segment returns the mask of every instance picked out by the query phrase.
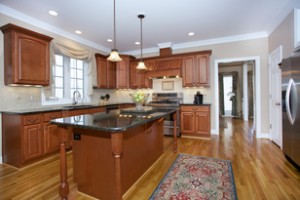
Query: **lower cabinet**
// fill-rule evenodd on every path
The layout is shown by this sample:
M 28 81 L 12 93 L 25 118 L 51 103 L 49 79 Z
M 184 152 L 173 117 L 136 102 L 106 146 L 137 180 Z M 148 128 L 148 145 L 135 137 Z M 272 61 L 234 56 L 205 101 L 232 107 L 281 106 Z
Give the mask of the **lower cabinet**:
M 210 106 L 208 105 L 181 105 L 180 108 L 180 113 L 181 133 L 184 138 L 184 136 L 191 137 L 201 137 L 210 138 Z
M 30 125 L 24 126 L 23 130 L 24 130 L 22 137 L 23 148 L 22 149 L 23 155 L 23 159 L 22 159 L 24 162 L 41 157 L 43 154 L 42 144 L 43 140 L 42 135 L 42 129 L 41 124 L 32 124 L 34 125 Z

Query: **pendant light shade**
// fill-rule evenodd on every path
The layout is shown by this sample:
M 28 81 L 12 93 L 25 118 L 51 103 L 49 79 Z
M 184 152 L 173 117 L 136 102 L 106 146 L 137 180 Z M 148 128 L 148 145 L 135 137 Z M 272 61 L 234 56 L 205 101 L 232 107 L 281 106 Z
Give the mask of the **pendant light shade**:
M 145 16 L 144 14 L 139 14 L 138 17 L 140 20 L 140 32 L 141 42 L 140 40 L 141 49 L 140 62 L 139 62 L 137 67 L 136 68 L 140 70 L 146 70 L 147 68 L 144 63 L 143 60 L 143 45 L 142 30 L 142 21 Z
M 111 53 L 110 56 L 106 59 L 113 62 L 122 61 L 122 58 L 119 56 L 118 51 L 116 48 L 116 11 L 115 0 L 114 1 L 114 42 L 113 40 L 114 44 L 114 49 L 111 50 Z
M 109 57 L 106 59 L 113 62 L 122 61 L 122 59 L 119 55 L 117 49 L 112 49 L 112 50 Z

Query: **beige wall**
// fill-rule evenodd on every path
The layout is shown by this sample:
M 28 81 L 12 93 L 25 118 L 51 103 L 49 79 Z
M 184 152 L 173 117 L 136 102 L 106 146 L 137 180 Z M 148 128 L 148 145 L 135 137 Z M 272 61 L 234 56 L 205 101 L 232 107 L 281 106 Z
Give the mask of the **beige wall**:
M 276 49 L 281 45 L 282 45 L 283 53 L 283 58 L 287 58 L 288 57 L 293 53 L 294 49 L 294 12 L 291 12 L 281 24 L 270 34 L 269 39 L 269 53 L 270 53 Z
M 260 68 L 258 69 L 261 77 L 260 82 L 261 83 L 260 90 L 261 88 L 260 95 L 261 97 L 260 102 L 262 106 L 261 109 L 261 134 L 268 134 L 269 130 L 268 126 L 269 122 L 269 115 L 268 106 L 264 106 L 269 104 L 268 99 L 268 90 L 269 92 L 268 81 L 268 38 L 261 38 L 259 39 L 255 39 L 242 41 L 202 46 L 184 49 L 177 50 L 173 50 L 173 53 L 182 53 L 186 52 L 206 50 L 211 49 L 212 51 L 211 61 L 210 68 L 210 92 L 207 92 L 207 94 L 212 95 L 207 98 L 211 99 L 212 107 L 211 113 L 212 117 L 211 125 L 213 130 L 219 129 L 216 127 L 215 120 L 216 118 L 215 113 L 214 96 L 216 87 L 214 83 L 215 81 L 214 74 L 216 74 L 214 64 L 215 60 L 231 59 L 253 57 L 260 57 Z

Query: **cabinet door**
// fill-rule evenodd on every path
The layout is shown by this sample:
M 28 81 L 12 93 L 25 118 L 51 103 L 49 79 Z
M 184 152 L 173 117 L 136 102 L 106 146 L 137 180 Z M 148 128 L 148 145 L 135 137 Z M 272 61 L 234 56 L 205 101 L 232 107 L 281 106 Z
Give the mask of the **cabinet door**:
M 190 87 L 194 86 L 194 76 L 198 75 L 194 72 L 195 61 L 194 56 L 185 56 L 187 57 L 183 57 L 182 78 L 183 80 L 183 86 L 186 87 Z
M 60 148 L 61 138 L 62 133 L 61 130 L 63 131 L 66 129 L 61 129 L 55 125 L 48 123 L 44 123 L 44 154 L 52 153 L 54 152 L 58 152 Z
M 107 61 L 107 88 L 111 89 L 115 89 L 116 87 L 116 63 Z
M 135 89 L 139 88 L 139 84 L 138 75 L 136 67 L 138 63 L 136 62 L 132 62 L 130 65 L 130 88 Z
M 130 61 L 130 57 L 122 56 L 122 61 L 116 63 L 116 88 L 119 89 L 129 89 L 129 83 Z
M 193 112 L 182 111 L 181 113 L 181 117 L 180 121 L 181 125 L 180 128 L 181 126 L 181 132 L 183 135 L 186 134 L 193 134 L 194 130 L 194 116 Z
M 23 149 L 23 157 L 24 161 L 28 161 L 28 160 L 40 157 L 43 153 L 42 146 L 42 133 L 41 124 L 36 124 L 32 125 L 24 126 L 22 142 L 23 146 L 22 151 Z
M 107 88 L 107 61 L 105 57 L 100 56 L 96 54 L 97 71 L 97 87 L 100 88 Z
M 198 75 L 199 76 L 195 76 L 195 81 L 197 86 L 208 86 L 209 84 L 209 56 L 207 55 L 198 55 L 196 56 L 196 60 L 195 73 L 193 73 Z
M 49 73 L 50 68 L 49 49 L 49 43 L 40 39 L 22 34 L 16 34 L 17 39 L 17 48 L 16 53 L 19 54 L 16 58 L 16 69 L 15 77 L 16 83 L 28 84 L 32 84 L 49 85 L 50 74 Z
M 195 134 L 197 135 L 206 136 L 210 136 L 210 114 L 207 112 L 197 111 L 194 116 L 195 122 Z

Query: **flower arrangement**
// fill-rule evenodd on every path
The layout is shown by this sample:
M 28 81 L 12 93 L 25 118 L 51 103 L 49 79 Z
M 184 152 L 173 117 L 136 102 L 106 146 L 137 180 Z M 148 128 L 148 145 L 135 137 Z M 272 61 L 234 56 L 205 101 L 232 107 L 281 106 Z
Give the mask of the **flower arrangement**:
M 144 91 L 138 90 L 136 93 L 132 94 L 132 99 L 133 101 L 136 105 L 137 109 L 141 109 L 143 105 L 147 100 L 149 96 L 149 94 L 142 92 Z

